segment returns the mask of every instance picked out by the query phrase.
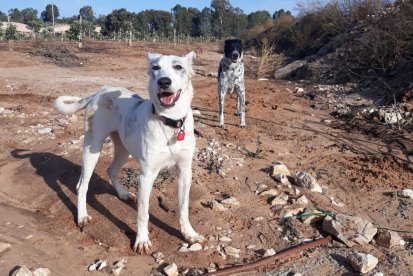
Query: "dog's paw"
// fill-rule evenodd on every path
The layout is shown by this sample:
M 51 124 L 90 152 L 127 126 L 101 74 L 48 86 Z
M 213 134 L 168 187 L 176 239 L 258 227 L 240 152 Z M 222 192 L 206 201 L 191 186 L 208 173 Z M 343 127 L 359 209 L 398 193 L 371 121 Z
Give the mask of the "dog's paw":
M 239 125 L 239 128 L 245 128 L 247 126 L 245 125 Z
M 77 225 L 78 223 L 78 227 L 82 228 L 86 226 L 87 224 L 92 222 L 92 217 L 88 215 L 78 218 Z
M 189 244 L 200 243 L 202 245 L 204 245 L 206 242 L 207 241 L 204 236 L 195 232 L 194 234 L 190 235 L 184 235 L 185 239 Z
M 142 255 L 143 254 L 149 254 L 152 247 L 152 244 L 149 239 L 141 239 L 137 237 L 133 248 L 134 251 Z
M 221 123 L 218 127 L 222 129 L 224 128 L 224 125 L 222 124 Z
M 134 193 L 130 192 L 128 192 L 126 193 L 118 196 L 123 200 L 128 201 L 133 201 L 131 202 L 137 203 L 137 197 Z

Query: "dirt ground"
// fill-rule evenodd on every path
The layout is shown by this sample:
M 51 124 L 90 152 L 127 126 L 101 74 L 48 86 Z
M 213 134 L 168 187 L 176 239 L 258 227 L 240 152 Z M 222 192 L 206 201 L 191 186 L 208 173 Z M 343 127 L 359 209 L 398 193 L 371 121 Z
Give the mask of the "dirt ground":
M 412 134 L 401 135 L 376 126 L 333 118 L 334 104 L 325 105 L 321 94 L 314 99 L 295 96 L 292 92 L 297 84 L 284 81 L 260 80 L 247 76 L 246 81 L 247 100 L 246 129 L 238 128 L 239 118 L 235 116 L 235 96 L 228 96 L 225 103 L 226 124 L 224 129 L 218 128 L 217 81 L 214 77 L 221 55 L 217 44 L 201 44 L 135 43 L 132 47 L 116 42 L 86 42 L 81 50 L 68 43 L 63 46 L 70 50 L 64 55 L 44 54 L 56 48 L 29 42 L 0 42 L 0 107 L 4 108 L 0 115 L 0 242 L 10 243 L 13 247 L 0 255 L 0 275 L 7 275 L 17 266 L 24 265 L 30 268 L 47 267 L 56 275 L 89 275 L 108 272 L 87 272 L 87 266 L 96 259 L 105 259 L 110 264 L 123 258 L 128 261 L 121 275 L 148 275 L 166 264 L 176 263 L 181 273 L 187 269 L 215 267 L 222 268 L 261 259 L 263 250 L 271 248 L 279 251 L 324 234 L 319 225 L 306 225 L 294 218 L 283 224 L 279 219 L 286 210 L 272 210 L 268 198 L 257 194 L 268 187 L 291 192 L 290 188 L 281 186 L 269 175 L 268 168 L 276 161 L 284 162 L 293 174 L 304 170 L 315 177 L 324 189 L 321 195 L 300 188 L 312 205 L 325 211 L 358 215 L 370 220 L 376 227 L 407 231 L 399 233 L 407 242 L 405 246 L 388 249 L 374 245 L 347 248 L 337 242 L 286 259 L 250 274 L 285 275 L 353 275 L 353 270 L 347 258 L 352 251 L 370 252 L 380 260 L 373 272 L 382 272 L 386 275 L 413 275 L 413 201 L 397 197 L 394 193 L 403 188 L 413 188 Z M 158 177 L 151 197 L 150 216 L 150 237 L 154 247 L 152 252 L 163 252 L 164 264 L 157 264 L 151 255 L 138 255 L 131 250 L 136 231 L 136 207 L 132 204 L 118 199 L 106 173 L 111 160 L 111 142 L 106 143 L 89 187 L 88 210 L 95 222 L 81 230 L 75 224 L 76 206 L 76 185 L 80 172 L 81 157 L 82 113 L 68 118 L 54 111 L 53 102 L 58 95 L 86 96 L 104 85 L 123 86 L 147 97 L 146 55 L 148 51 L 182 55 L 190 50 L 196 51 L 193 110 L 200 110 L 196 116 L 197 146 L 193 164 L 193 180 L 190 205 L 190 218 L 194 228 L 209 238 L 208 249 L 195 252 L 177 252 L 184 242 L 180 234 L 177 216 L 176 175 L 173 170 L 165 171 Z M 210 208 L 210 201 L 230 197 L 234 197 L 241 203 L 222 212 Z M 138 166 L 132 159 L 126 165 L 123 177 L 125 183 L 132 186 Z M 222 247 L 228 245 L 240 249 L 240 259 L 222 254 Z M 218 241 L 226 236 L 232 241 Z M 287 208 L 295 207 L 290 201 Z M 246 56 L 246 66 L 251 59 Z

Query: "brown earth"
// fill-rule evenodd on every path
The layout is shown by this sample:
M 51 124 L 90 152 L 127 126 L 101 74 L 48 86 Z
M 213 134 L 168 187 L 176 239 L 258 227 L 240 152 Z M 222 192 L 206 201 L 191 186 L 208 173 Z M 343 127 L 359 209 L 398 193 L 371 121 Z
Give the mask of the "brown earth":
M 67 51 L 62 59 L 57 52 L 50 56 L 39 50 L 42 45 L 28 42 L 0 42 L 0 106 L 5 108 L 0 118 L 0 242 L 10 243 L 13 247 L 0 255 L 0 275 L 6 275 L 17 266 L 24 265 L 31 268 L 48 267 L 54 275 L 90 275 L 86 268 L 95 259 L 106 259 L 110 264 L 121 259 L 127 259 L 126 269 L 120 275 L 148 275 L 159 267 L 152 256 L 138 255 L 131 250 L 136 230 L 136 207 L 118 199 L 105 171 L 111 161 L 111 142 L 106 143 L 89 187 L 88 209 L 95 222 L 81 231 L 76 225 L 76 185 L 80 172 L 81 152 L 82 116 L 80 112 L 68 119 L 53 109 L 54 99 L 60 95 L 86 96 L 104 85 L 123 86 L 147 96 L 146 56 L 148 51 L 182 55 L 192 49 L 197 52 L 195 87 L 194 108 L 201 112 L 196 117 L 196 128 L 198 132 L 197 149 L 194 158 L 190 209 L 191 221 L 195 229 L 209 237 L 209 250 L 184 253 L 177 252 L 183 242 L 177 219 L 176 176 L 173 170 L 163 172 L 156 182 L 151 198 L 150 237 L 154 245 L 153 252 L 163 252 L 165 264 L 176 263 L 181 272 L 188 268 L 207 268 L 212 262 L 221 268 L 260 259 L 262 250 L 273 248 L 278 251 L 320 236 L 320 225 L 308 226 L 293 218 L 283 223 L 278 220 L 285 210 L 272 210 L 267 198 L 256 194 L 267 187 L 292 192 L 290 188 L 280 186 L 269 176 L 268 169 L 275 160 L 284 162 L 293 174 L 303 170 L 315 176 L 324 189 L 321 195 L 300 188 L 313 205 L 325 211 L 358 215 L 367 218 L 378 227 L 407 231 L 399 233 L 407 242 L 405 247 L 387 249 L 373 245 L 347 249 L 337 242 L 276 263 L 273 267 L 264 267 L 254 274 L 283 275 L 299 272 L 303 275 L 350 275 L 353 271 L 346 257 L 353 251 L 368 252 L 380 259 L 375 271 L 390 275 L 411 275 L 413 271 L 413 200 L 398 198 L 395 194 L 400 188 L 413 188 L 412 134 L 400 135 L 381 126 L 335 119 L 330 116 L 333 107 L 317 108 L 313 100 L 294 96 L 294 83 L 246 78 L 247 100 L 247 129 L 238 129 L 239 118 L 234 115 L 235 97 L 228 96 L 225 103 L 226 125 L 224 129 L 217 128 L 217 79 L 206 75 L 215 72 L 221 55 L 217 44 L 185 44 L 174 46 L 168 43 L 135 43 L 133 47 L 117 42 L 86 42 L 81 50 L 69 43 L 63 44 Z M 209 208 L 208 204 L 214 199 L 222 199 L 229 196 L 237 198 L 241 205 L 222 212 Z M 229 256 L 225 259 L 216 251 L 218 244 L 229 245 L 242 250 L 239 259 Z M 126 172 L 136 173 L 138 166 L 130 159 L 123 176 L 125 184 L 133 184 Z M 223 236 L 231 237 L 231 242 L 216 241 Z M 158 204 L 160 198 L 167 207 L 168 212 Z M 47 126 L 53 132 L 39 134 Z

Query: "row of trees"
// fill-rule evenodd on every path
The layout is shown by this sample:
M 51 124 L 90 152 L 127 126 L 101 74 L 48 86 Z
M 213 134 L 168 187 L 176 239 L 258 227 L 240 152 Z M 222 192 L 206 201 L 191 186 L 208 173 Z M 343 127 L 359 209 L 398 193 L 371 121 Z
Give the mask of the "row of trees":
M 71 38 L 77 37 L 79 32 L 93 33 L 95 24 L 101 26 L 101 34 L 106 37 L 111 37 L 122 38 L 132 33 L 138 37 L 171 37 L 176 34 L 179 37 L 213 37 L 222 38 L 232 36 L 238 36 L 247 30 L 279 16 L 280 12 L 285 14 L 284 10 L 280 10 L 271 15 L 268 11 L 263 10 L 245 14 L 240 8 L 232 6 L 229 0 L 212 0 L 210 7 L 206 7 L 201 10 L 194 8 L 189 8 L 178 5 L 172 8 L 170 12 L 159 10 L 146 10 L 135 13 L 122 8 L 122 9 L 113 10 L 110 14 L 96 17 L 91 6 L 85 6 L 80 9 L 79 14 L 68 18 L 59 19 L 60 14 L 59 9 L 56 5 L 47 5 L 41 13 L 40 20 L 38 17 L 38 11 L 32 8 L 27 8 L 22 10 L 16 9 L 12 9 L 8 11 L 11 21 L 27 24 L 31 28 L 33 32 L 38 32 L 42 26 L 50 25 L 54 15 L 54 19 L 59 23 L 66 23 L 71 24 L 71 29 L 68 34 Z M 0 11 L 0 21 L 7 21 L 7 15 Z

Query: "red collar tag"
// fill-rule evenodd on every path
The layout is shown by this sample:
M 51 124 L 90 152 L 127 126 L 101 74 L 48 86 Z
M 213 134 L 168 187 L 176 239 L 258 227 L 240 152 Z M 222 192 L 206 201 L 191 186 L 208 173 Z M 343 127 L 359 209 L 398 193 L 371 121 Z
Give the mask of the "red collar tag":
M 177 141 L 183 141 L 185 138 L 185 134 L 184 130 L 180 129 L 180 130 L 177 135 Z

